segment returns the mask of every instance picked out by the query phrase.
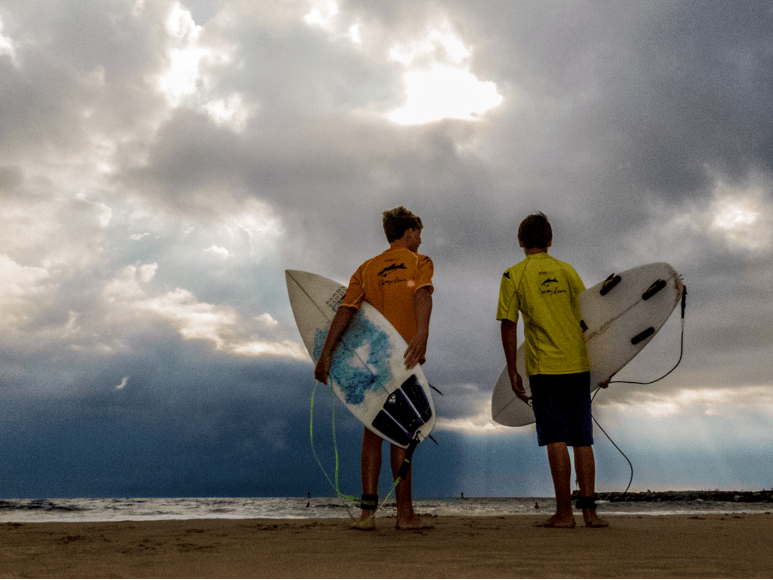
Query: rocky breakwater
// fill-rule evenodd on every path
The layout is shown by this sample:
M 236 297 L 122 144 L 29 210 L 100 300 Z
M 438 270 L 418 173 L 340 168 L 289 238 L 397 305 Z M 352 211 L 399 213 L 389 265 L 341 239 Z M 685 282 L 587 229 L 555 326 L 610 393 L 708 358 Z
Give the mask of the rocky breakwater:
M 620 492 L 597 492 L 597 499 L 612 502 L 675 502 L 704 501 L 721 502 L 756 503 L 760 502 L 773 503 L 773 490 L 752 491 L 724 491 L 716 490 L 694 491 L 650 491 L 645 492 L 630 492 L 624 494 Z

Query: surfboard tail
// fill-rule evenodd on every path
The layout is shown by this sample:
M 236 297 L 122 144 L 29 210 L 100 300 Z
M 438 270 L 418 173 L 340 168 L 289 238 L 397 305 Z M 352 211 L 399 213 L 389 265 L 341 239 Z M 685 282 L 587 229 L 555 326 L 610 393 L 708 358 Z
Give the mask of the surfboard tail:
M 380 411 L 372 423 L 373 427 L 400 445 L 406 447 L 410 446 L 414 440 L 420 441 L 419 434 L 420 428 L 432 418 L 432 410 L 428 399 L 421 385 L 415 375 L 411 375 L 401 386 L 390 394 Z

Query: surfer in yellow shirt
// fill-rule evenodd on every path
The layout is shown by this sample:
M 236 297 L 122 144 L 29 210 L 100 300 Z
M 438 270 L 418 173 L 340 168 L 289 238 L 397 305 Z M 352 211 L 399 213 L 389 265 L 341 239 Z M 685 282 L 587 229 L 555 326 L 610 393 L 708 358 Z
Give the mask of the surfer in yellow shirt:
M 586 288 L 573 267 L 548 255 L 548 249 L 552 244 L 552 227 L 542 212 L 526 217 L 519 226 L 518 240 L 527 258 L 506 271 L 501 282 L 497 318 L 501 323 L 501 337 L 512 387 L 517 397 L 529 403 L 520 373 L 525 371 L 529 378 L 532 394 L 531 402 L 536 420 L 538 444 L 546 447 L 556 496 L 556 514 L 538 526 L 567 528 L 575 526 L 571 497 L 571 463 L 568 447 L 573 447 L 576 473 L 580 488 L 580 496 L 577 503 L 587 527 L 606 527 L 609 523 L 597 516 L 595 498 L 595 461 L 592 447 L 593 441 L 590 390 L 590 370 L 577 297 Z M 525 369 L 518 369 L 516 363 L 518 314 L 523 314 L 526 349 Z
M 333 320 L 315 369 L 315 378 L 326 385 L 336 346 L 352 318 L 365 299 L 387 318 L 409 345 L 403 357 L 408 370 L 425 361 L 432 304 L 432 277 L 434 269 L 431 259 L 417 253 L 421 240 L 422 220 L 402 206 L 383 213 L 383 226 L 390 248 L 362 264 L 351 278 L 347 291 Z M 354 529 L 375 530 L 374 514 L 378 504 L 378 482 L 382 459 L 382 438 L 364 427 L 361 458 L 362 496 L 362 521 L 354 524 Z M 407 530 L 421 529 L 425 527 L 412 508 L 411 471 L 397 486 L 397 528 Z M 391 445 L 391 466 L 394 478 L 405 458 L 407 450 Z

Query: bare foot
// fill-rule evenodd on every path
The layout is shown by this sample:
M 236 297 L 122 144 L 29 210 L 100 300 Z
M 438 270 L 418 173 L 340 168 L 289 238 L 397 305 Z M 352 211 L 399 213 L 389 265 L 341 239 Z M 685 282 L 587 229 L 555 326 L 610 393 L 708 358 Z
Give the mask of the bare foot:
M 576 525 L 576 523 L 573 516 L 563 517 L 556 514 L 547 520 L 542 522 L 534 523 L 535 527 L 554 528 L 574 528 Z
M 360 520 L 353 523 L 349 528 L 355 530 L 368 531 L 374 531 L 376 528 L 375 515 L 375 511 L 371 510 L 362 510 L 361 516 Z
M 417 515 L 413 514 L 411 516 L 404 518 L 398 518 L 397 520 L 396 529 L 404 531 L 410 531 L 421 530 L 434 529 L 434 526 L 430 524 L 424 524 L 420 518 Z
M 596 528 L 609 527 L 609 522 L 601 518 L 596 515 L 595 510 L 583 510 L 583 515 L 586 527 Z

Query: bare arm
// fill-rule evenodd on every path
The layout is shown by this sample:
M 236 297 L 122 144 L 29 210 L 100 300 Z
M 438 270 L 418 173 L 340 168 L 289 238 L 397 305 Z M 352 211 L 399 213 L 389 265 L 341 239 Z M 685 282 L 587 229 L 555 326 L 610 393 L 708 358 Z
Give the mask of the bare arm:
M 417 332 L 409 344 L 404 356 L 406 368 L 411 369 L 417 364 L 424 364 L 429 333 L 429 325 L 433 303 L 430 287 L 424 287 L 415 292 L 414 299 L 414 311 L 417 324 Z
M 320 382 L 326 385 L 332 361 L 332 357 L 340 339 L 357 310 L 356 308 L 348 306 L 340 306 L 332 322 L 324 345 L 315 369 L 315 378 Z
M 507 319 L 503 319 L 501 323 L 501 336 L 504 352 L 506 357 L 508 372 L 512 388 L 516 396 L 523 401 L 528 403 L 528 399 L 523 385 L 522 378 L 518 372 L 516 361 L 517 351 L 517 323 Z

